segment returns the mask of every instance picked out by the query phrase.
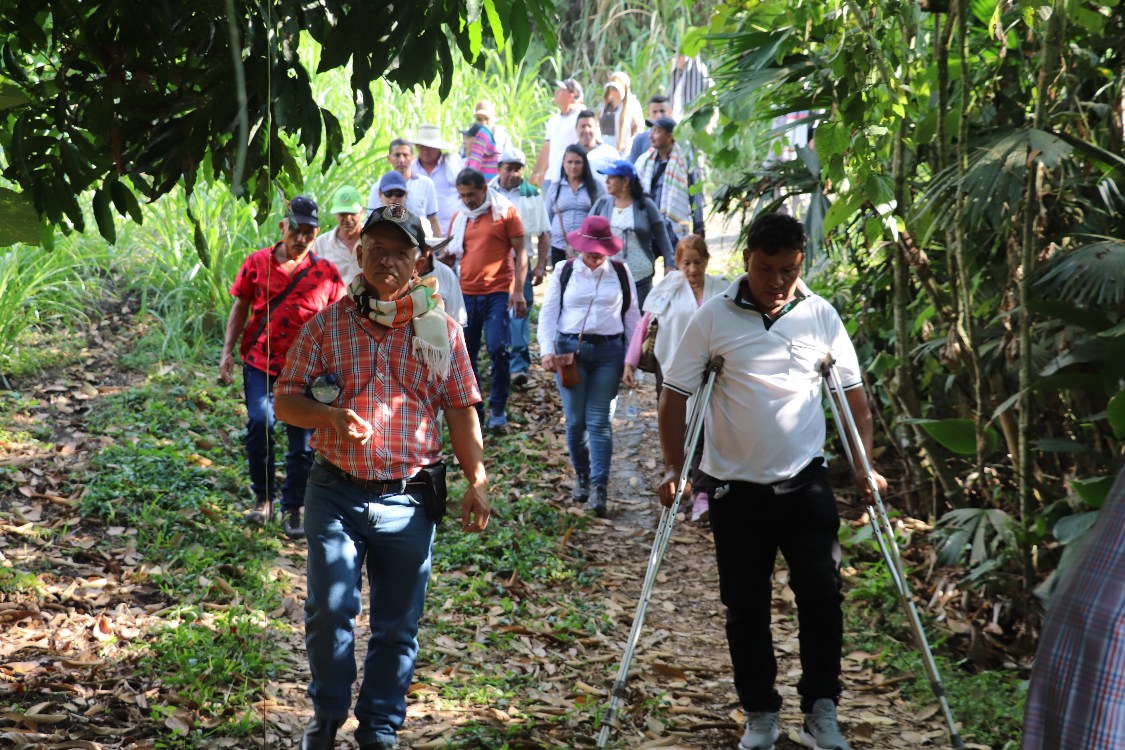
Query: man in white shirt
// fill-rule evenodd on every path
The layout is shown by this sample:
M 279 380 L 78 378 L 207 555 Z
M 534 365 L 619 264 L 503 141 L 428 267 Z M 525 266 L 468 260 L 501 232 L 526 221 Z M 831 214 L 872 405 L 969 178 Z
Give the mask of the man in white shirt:
M 819 367 L 828 353 L 835 358 L 843 387 L 867 452 L 871 456 L 873 424 L 854 348 L 838 314 L 826 300 L 798 286 L 806 237 L 801 223 L 783 214 L 767 214 L 756 220 L 749 230 L 745 273 L 723 294 L 706 301 L 691 319 L 667 367 L 659 407 L 659 426 L 666 471 L 659 487 L 661 502 L 670 507 L 684 460 L 686 401 L 699 387 L 708 362 L 716 355 L 725 358 L 705 414 L 704 449 L 695 487 L 708 493 L 722 600 L 727 609 L 726 630 L 736 689 L 747 719 L 741 749 L 771 748 L 779 735 L 778 718 L 782 700 L 774 685 L 777 669 L 770 633 L 772 574 L 778 549 L 789 564 L 791 585 L 797 598 L 802 675 L 797 686 L 805 719 L 800 738 L 805 746 L 849 750 L 835 718 L 839 692 L 843 622 L 837 511 L 824 462 L 825 423 Z M 875 484 L 885 490 L 886 480 L 876 472 Z
M 314 242 L 313 253 L 333 263 L 346 286 L 361 271 L 355 250 L 366 216 L 359 192 L 354 186 L 346 185 L 337 189 L 331 197 L 330 210 L 336 217 L 337 225 L 331 230 L 318 236 Z
M 418 155 L 412 165 L 412 173 L 417 173 L 429 177 L 434 185 L 438 202 L 437 218 L 440 231 L 434 235 L 445 234 L 453 215 L 459 210 L 461 199 L 456 187 L 456 178 L 463 166 L 455 146 L 444 139 L 438 126 L 431 124 L 423 124 L 417 128 L 413 140 Z
M 442 231 L 438 219 L 438 201 L 436 189 L 433 181 L 425 175 L 412 169 L 414 156 L 411 142 L 402 138 L 397 138 L 391 141 L 388 152 L 388 161 L 393 169 L 402 175 L 406 182 L 408 198 L 407 207 L 414 214 L 425 219 L 423 225 L 430 236 L 442 236 Z M 382 205 L 377 185 L 372 187 L 367 206 L 369 212 Z
M 617 149 L 601 141 L 601 132 L 597 114 L 591 110 L 585 109 L 578 113 L 576 124 L 577 143 L 587 152 L 587 159 L 594 176 L 604 188 L 606 181 L 606 175 L 601 173 L 601 170 L 610 168 L 621 156 Z
M 529 378 L 530 361 L 531 309 L 534 297 L 533 286 L 541 284 L 545 276 L 550 247 L 549 225 L 543 196 L 538 189 L 523 177 L 526 160 L 522 151 L 511 146 L 501 154 L 498 161 L 499 174 L 488 184 L 516 206 L 524 225 L 529 268 L 534 269 L 525 276 L 524 296 L 528 306 L 528 313 L 520 318 L 510 312 L 511 347 L 510 364 L 511 382 L 514 387 L 525 386 Z M 537 249 L 537 260 L 532 264 L 533 243 Z
M 547 122 L 545 140 L 541 147 L 530 179 L 534 183 L 542 186 L 542 191 L 547 194 L 550 183 L 558 180 L 566 147 L 577 142 L 576 123 L 578 112 L 582 109 L 583 91 L 582 86 L 573 77 L 556 82 L 555 101 L 560 111 L 552 115 Z

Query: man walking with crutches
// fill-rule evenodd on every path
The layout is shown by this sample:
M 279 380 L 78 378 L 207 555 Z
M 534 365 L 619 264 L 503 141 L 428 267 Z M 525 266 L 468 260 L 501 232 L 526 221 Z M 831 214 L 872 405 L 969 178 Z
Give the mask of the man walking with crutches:
M 800 734 L 802 745 L 820 750 L 850 750 L 837 722 L 843 625 L 837 512 L 823 457 L 826 427 L 821 398 L 821 361 L 831 352 L 867 453 L 871 455 L 872 417 L 862 385 L 856 353 L 837 313 L 826 300 L 798 286 L 806 238 L 802 225 L 788 215 L 770 214 L 758 218 L 751 227 L 744 257 L 747 271 L 725 293 L 704 303 L 688 325 L 667 369 L 659 409 L 659 428 L 666 470 L 659 489 L 662 504 L 672 504 L 683 463 L 687 398 L 695 392 L 709 361 L 720 356 L 724 361 L 705 414 L 705 443 L 696 490 L 708 491 L 722 602 L 728 608 L 726 629 L 736 688 L 747 719 L 739 750 L 772 750 L 779 733 L 780 696 L 775 687 L 777 668 L 771 633 L 772 574 L 778 549 L 786 558 L 797 603 L 802 674 L 797 687 L 805 719 Z M 884 492 L 886 481 L 872 469 L 874 484 Z M 857 479 L 867 492 L 868 477 Z

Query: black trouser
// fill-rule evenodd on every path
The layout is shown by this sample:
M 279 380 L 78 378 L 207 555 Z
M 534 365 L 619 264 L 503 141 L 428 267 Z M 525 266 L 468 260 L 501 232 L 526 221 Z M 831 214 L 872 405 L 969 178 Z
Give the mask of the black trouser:
M 771 632 L 772 573 L 779 548 L 790 569 L 790 585 L 796 597 L 802 675 L 798 684 L 802 711 L 809 712 L 817 698 L 839 698 L 843 620 L 841 607 L 840 550 L 837 538 L 839 519 L 823 460 L 818 458 L 791 479 L 767 485 L 731 481 L 726 495 L 710 501 L 710 524 L 714 537 L 722 603 L 727 607 L 726 631 L 738 696 L 746 712 L 779 711 L 782 701 L 774 685 L 777 671 Z

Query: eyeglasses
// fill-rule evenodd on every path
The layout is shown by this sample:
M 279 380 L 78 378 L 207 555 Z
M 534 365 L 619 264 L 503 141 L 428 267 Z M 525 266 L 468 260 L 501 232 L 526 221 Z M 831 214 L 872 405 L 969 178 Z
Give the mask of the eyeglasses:
M 385 196 L 393 198 L 402 198 L 406 196 L 406 192 L 402 190 L 395 189 L 395 190 L 384 191 L 381 193 Z

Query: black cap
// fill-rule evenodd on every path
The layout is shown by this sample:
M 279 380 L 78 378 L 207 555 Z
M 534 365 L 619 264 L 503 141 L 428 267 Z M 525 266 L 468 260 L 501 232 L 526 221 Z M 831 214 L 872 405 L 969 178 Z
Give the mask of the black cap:
M 466 129 L 462 129 L 461 132 L 463 136 L 470 137 L 475 136 L 484 128 L 480 123 L 476 123 Z
M 674 131 L 677 123 L 673 118 L 665 116 L 650 121 L 646 119 L 645 123 L 649 128 L 658 127 L 670 133 Z
M 310 225 L 314 227 L 319 227 L 318 212 L 318 207 L 315 201 L 309 197 L 300 195 L 295 197 L 290 201 L 286 211 L 286 219 L 293 225 Z
M 425 241 L 425 233 L 420 219 L 407 209 L 405 205 L 396 203 L 374 209 L 369 215 L 361 231 L 361 235 L 365 234 L 379 224 L 391 224 L 398 227 L 411 242 L 413 246 L 420 247 Z

